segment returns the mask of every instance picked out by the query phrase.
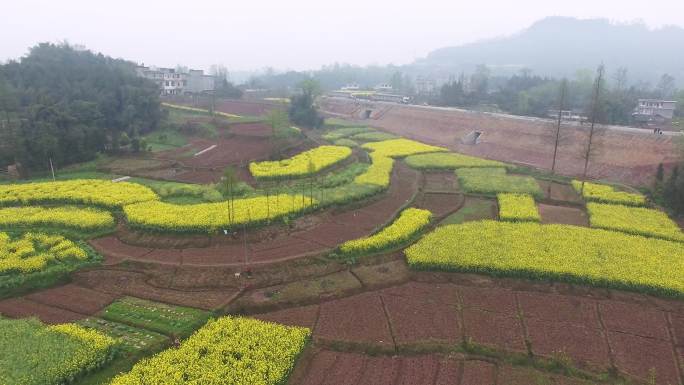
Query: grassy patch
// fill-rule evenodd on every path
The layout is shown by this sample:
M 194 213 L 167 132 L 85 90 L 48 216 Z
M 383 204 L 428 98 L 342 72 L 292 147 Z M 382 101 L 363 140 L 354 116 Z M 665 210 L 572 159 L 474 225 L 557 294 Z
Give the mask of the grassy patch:
M 466 197 L 463 207 L 443 220 L 439 225 L 441 226 L 445 225 L 465 223 L 465 222 L 486 219 L 495 219 L 495 214 L 494 214 L 496 206 L 493 200 L 481 198 Z
M 91 317 L 77 321 L 76 323 L 86 328 L 93 329 L 118 340 L 123 351 L 130 353 L 141 351 L 147 351 L 156 349 L 170 342 L 167 336 L 149 330 L 103 319 Z
M 333 141 L 335 142 L 332 143 L 337 146 L 346 146 L 352 148 L 358 147 L 360 145 L 355 141 L 350 139 L 344 138 Z
M 543 193 L 534 178 L 527 176 L 521 176 L 507 175 L 505 168 L 460 168 L 455 171 L 461 187 L 466 192 L 493 196 L 499 193 L 509 193 L 528 194 L 538 198 L 543 198 Z
M 336 128 L 351 127 L 355 127 L 359 125 L 356 123 L 346 121 L 342 119 L 336 118 L 326 118 L 325 121 L 324 127 L 327 128 Z
M 392 134 L 381 132 L 377 132 L 368 132 L 356 134 L 349 137 L 353 140 L 364 141 L 368 142 L 371 141 L 382 141 L 386 140 L 397 139 L 398 137 Z
M 145 136 L 149 148 L 152 152 L 156 152 L 168 150 L 184 146 L 188 143 L 187 138 L 177 130 L 166 128 L 151 132 Z
M 355 126 L 357 127 L 349 127 L 339 128 L 331 131 L 327 133 L 322 136 L 324 140 L 332 141 L 348 137 L 353 135 L 370 131 L 370 129 L 366 127 L 361 127 Z
M 417 269 L 473 272 L 530 279 L 561 281 L 636 291 L 665 296 L 684 298 L 684 244 L 680 243 L 603 230 L 564 225 L 542 225 L 535 223 L 514 223 L 491 221 L 482 221 L 441 227 L 424 237 L 417 243 L 405 250 L 409 265 Z
M 126 324 L 146 329 L 170 336 L 186 337 L 209 319 L 211 313 L 193 308 L 174 306 L 130 297 L 126 297 L 111 304 L 103 310 L 101 317 L 107 320 Z

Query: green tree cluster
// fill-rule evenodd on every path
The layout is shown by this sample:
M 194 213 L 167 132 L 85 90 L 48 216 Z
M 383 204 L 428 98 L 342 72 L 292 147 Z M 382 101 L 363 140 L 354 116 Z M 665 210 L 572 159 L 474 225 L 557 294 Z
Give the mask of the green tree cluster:
M 135 150 L 143 147 L 140 136 L 156 128 L 161 118 L 159 92 L 157 85 L 136 75 L 134 63 L 108 57 L 64 44 L 42 43 L 30 49 L 28 55 L 0 66 L 0 115 L 2 119 L 0 126 L 0 169 L 18 161 L 27 169 L 44 169 L 50 160 L 60 166 L 93 159 L 98 152 L 110 150 L 117 151 L 126 143 Z
M 320 128 L 323 124 L 323 118 L 319 116 L 315 102 L 316 98 L 321 92 L 319 83 L 312 79 L 307 79 L 300 83 L 301 93 L 298 94 L 292 97 L 289 110 L 289 118 L 295 125 L 300 126 L 314 128 Z

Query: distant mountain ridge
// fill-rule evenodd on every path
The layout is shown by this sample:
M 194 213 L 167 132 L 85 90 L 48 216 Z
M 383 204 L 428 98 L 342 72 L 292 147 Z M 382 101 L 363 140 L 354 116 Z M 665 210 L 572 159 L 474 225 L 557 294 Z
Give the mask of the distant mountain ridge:
M 428 54 L 426 58 L 418 60 L 410 66 L 421 72 L 429 72 L 437 76 L 462 72 L 471 72 L 479 64 L 487 64 L 495 74 L 510 74 L 524 68 L 532 69 L 535 74 L 555 76 L 572 76 L 579 69 L 594 69 L 601 63 L 605 64 L 609 74 L 619 67 L 627 67 L 631 83 L 640 80 L 655 84 L 664 72 L 676 77 L 678 85 L 684 86 L 684 28 L 672 26 L 652 30 L 643 24 L 613 24 L 605 19 L 589 19 L 583 20 L 566 17 L 548 17 L 537 22 L 528 28 L 511 36 L 438 49 Z

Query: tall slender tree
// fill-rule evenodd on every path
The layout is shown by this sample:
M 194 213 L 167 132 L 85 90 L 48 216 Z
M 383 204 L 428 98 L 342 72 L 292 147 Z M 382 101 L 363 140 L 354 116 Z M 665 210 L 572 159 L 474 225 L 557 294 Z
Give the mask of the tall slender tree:
M 601 92 L 603 87 L 605 68 L 602 63 L 598 68 L 594 84 L 591 108 L 591 122 L 587 145 L 584 155 L 584 165 L 583 169 L 581 189 L 580 193 L 583 194 L 584 187 L 587 176 L 590 158 L 595 150 L 593 147 L 596 133 L 596 125 L 598 118 L 600 107 Z

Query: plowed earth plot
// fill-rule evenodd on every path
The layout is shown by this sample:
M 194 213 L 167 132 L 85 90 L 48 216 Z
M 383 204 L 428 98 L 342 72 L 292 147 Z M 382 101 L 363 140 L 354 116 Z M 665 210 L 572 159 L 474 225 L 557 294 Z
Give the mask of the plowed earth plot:
M 396 286 L 304 307 L 297 307 L 256 315 L 260 319 L 310 327 L 314 325 L 314 342 L 323 346 L 347 346 L 358 351 L 380 352 L 389 355 L 418 349 L 434 349 L 438 346 L 455 346 L 465 341 L 499 351 L 520 353 L 548 359 L 562 357 L 574 366 L 596 372 L 604 372 L 614 365 L 624 375 L 641 380 L 647 380 L 655 375 L 656 384 L 680 384 L 679 361 L 682 349 L 681 340 L 684 321 L 684 308 L 676 302 L 635 295 L 624 295 L 616 291 L 591 291 L 586 293 L 575 289 L 576 294 L 561 294 L 568 291 L 568 285 L 546 286 L 524 285 L 519 281 L 508 281 L 515 289 L 503 288 L 499 280 L 476 280 L 473 275 L 453 274 L 433 275 L 421 272 L 421 282 L 413 281 Z M 307 380 L 311 383 L 335 383 L 320 377 L 338 360 L 347 366 L 348 354 L 327 352 L 313 360 L 307 370 Z M 462 371 L 464 378 L 474 381 L 488 377 L 493 372 L 499 373 L 499 381 L 503 381 L 501 368 L 478 364 L 470 367 L 467 363 Z M 402 372 L 398 366 L 407 365 L 401 358 L 387 357 L 372 362 L 388 366 L 382 370 L 373 365 L 373 369 L 391 376 Z M 498 383 L 524 384 L 522 378 L 535 378 L 540 373 L 514 369 L 515 381 Z M 403 383 L 404 378 L 400 376 L 388 383 Z M 582 383 L 560 378 L 557 383 Z M 359 355 L 353 355 L 353 361 L 358 363 Z M 451 280 L 459 284 L 447 283 L 443 280 Z
M 372 356 L 355 353 L 348 353 L 325 350 L 315 350 L 309 362 L 300 362 L 298 369 L 288 384 L 309 385 L 440 385 L 526 385 L 545 384 L 568 385 L 590 385 L 591 382 L 555 374 L 544 373 L 531 368 L 500 365 L 480 360 L 467 359 L 457 354 L 451 355 L 425 354 L 406 356 L 386 355 Z
M 589 218 L 585 211 L 579 208 L 574 207 L 558 206 L 539 203 L 537 206 L 541 218 L 541 222 L 547 224 L 564 224 L 589 227 Z

